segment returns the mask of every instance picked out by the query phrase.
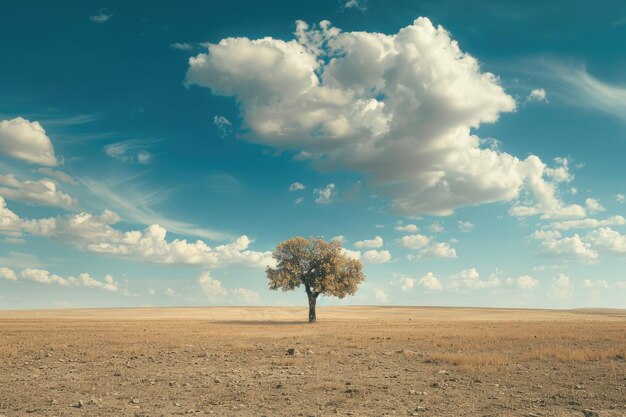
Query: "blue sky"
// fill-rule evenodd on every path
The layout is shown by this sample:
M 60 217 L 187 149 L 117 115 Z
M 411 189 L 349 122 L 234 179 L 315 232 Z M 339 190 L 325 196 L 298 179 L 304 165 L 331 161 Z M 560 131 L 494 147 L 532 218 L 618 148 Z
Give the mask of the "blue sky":
M 626 149 L 626 6 L 621 2 L 527 2 L 399 1 L 352 1 L 302 3 L 285 1 L 168 4 L 111 2 L 96 5 L 78 2 L 32 7 L 5 4 L 0 21 L 0 198 L 0 308 L 28 308 L 205 305 L 302 305 L 304 294 L 268 291 L 264 269 L 280 241 L 296 235 L 341 239 L 348 255 L 361 258 L 367 278 L 356 296 L 340 300 L 325 297 L 319 304 L 455 305 L 564 308 L 588 306 L 626 307 L 626 218 L 626 165 L 622 164 Z

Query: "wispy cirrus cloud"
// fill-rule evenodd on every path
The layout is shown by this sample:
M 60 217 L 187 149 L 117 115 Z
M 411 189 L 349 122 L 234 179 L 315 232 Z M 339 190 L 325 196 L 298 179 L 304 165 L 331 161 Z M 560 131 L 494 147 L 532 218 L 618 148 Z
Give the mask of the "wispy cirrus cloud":
M 110 144 L 104 146 L 104 151 L 107 156 L 125 162 L 135 162 L 146 165 L 152 160 L 152 153 L 146 150 L 159 141 L 159 140 L 132 139 Z
M 626 85 L 603 81 L 589 73 L 586 67 L 581 64 L 569 64 L 552 60 L 543 62 L 543 67 L 547 70 L 544 74 L 552 80 L 558 88 L 558 94 L 569 104 L 573 106 L 591 109 L 602 112 L 620 120 L 626 123 Z
M 98 201 L 88 200 L 93 203 L 92 209 L 97 210 L 106 207 L 119 213 L 124 220 L 145 225 L 157 224 L 173 232 L 180 234 L 205 238 L 216 241 L 231 240 L 235 235 L 209 228 L 199 226 L 186 222 L 171 219 L 155 211 L 154 207 L 166 201 L 171 195 L 172 191 L 160 189 L 145 191 L 142 186 L 137 184 L 142 175 L 140 174 L 122 179 L 101 181 L 90 178 L 79 178 L 80 182 L 95 196 Z

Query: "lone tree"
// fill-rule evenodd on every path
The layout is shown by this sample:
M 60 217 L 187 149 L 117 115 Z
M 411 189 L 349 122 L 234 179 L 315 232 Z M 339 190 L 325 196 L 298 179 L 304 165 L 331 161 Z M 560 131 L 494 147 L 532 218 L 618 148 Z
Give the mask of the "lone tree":
M 327 242 L 318 238 L 312 238 L 294 237 L 279 244 L 272 254 L 278 265 L 274 268 L 268 267 L 266 271 L 268 277 L 270 289 L 277 290 L 290 291 L 304 285 L 309 304 L 309 323 L 316 322 L 316 305 L 317 297 L 321 294 L 343 298 L 347 295 L 353 295 L 357 290 L 358 286 L 365 278 L 360 261 L 346 256 L 341 252 L 341 244 L 335 241 Z

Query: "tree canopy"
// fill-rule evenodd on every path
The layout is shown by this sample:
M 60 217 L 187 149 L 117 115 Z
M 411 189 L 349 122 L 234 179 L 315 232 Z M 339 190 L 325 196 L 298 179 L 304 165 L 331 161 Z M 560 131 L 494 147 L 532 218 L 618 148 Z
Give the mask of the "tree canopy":
M 275 290 L 291 291 L 303 285 L 309 299 L 309 321 L 315 322 L 315 306 L 317 297 L 321 294 L 343 298 L 348 295 L 355 294 L 359 285 L 365 278 L 360 261 L 348 257 L 342 253 L 341 244 L 335 241 L 327 242 L 319 238 L 293 237 L 279 244 L 273 253 L 277 263 L 275 268 L 270 267 L 266 269 L 270 289 Z

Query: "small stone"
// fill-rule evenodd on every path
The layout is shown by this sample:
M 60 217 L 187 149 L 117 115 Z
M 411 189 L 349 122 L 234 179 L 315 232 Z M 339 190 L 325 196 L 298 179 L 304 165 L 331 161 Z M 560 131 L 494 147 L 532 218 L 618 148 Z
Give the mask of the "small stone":
M 584 416 L 585 417 L 599 417 L 599 415 L 597 412 L 587 409 L 583 409 L 582 412 Z
M 139 404 L 139 400 L 135 398 L 132 398 L 129 403 L 132 404 Z
M 293 348 L 289 348 L 287 351 L 288 355 L 295 356 L 299 355 L 300 353 L 297 349 Z
M 77 408 L 81 408 L 85 405 L 84 404 L 82 400 L 78 400 L 80 401 L 71 404 L 71 407 Z

